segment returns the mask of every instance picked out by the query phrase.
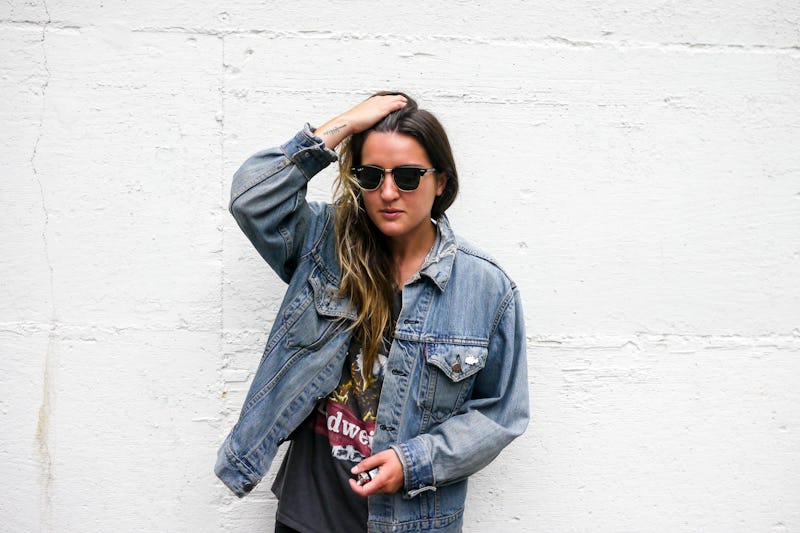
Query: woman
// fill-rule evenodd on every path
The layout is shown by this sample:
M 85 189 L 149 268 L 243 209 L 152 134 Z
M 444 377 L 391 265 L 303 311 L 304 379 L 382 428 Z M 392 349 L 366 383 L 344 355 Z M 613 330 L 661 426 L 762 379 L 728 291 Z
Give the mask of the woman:
M 266 473 L 281 441 L 292 440 L 272 488 L 279 500 L 276 531 L 460 531 L 468 476 L 487 464 L 528 425 L 528 405 L 523 314 L 516 286 L 488 256 L 454 236 L 444 213 L 457 195 L 458 179 L 447 135 L 436 118 L 402 93 L 379 93 L 313 131 L 308 125 L 285 145 L 254 154 L 234 175 L 230 210 L 256 249 L 289 286 L 238 421 L 220 449 L 216 473 L 239 497 L 249 492 Z M 305 202 L 306 182 L 336 158 L 335 147 L 340 146 L 336 197 L 332 205 Z

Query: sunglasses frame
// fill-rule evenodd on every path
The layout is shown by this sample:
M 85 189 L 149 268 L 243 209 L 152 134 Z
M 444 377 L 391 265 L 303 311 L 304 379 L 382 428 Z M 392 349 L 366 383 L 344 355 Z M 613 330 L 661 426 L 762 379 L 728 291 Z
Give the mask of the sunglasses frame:
M 359 165 L 361 166 L 351 168 L 355 181 L 359 188 L 365 191 L 374 191 L 381 187 L 384 181 L 387 172 L 391 172 L 394 183 L 398 190 L 405 192 L 412 192 L 418 188 L 422 178 L 427 172 L 435 172 L 436 168 L 426 168 L 413 165 L 403 165 L 393 168 L 389 168 L 385 169 L 376 165 Z M 358 172 L 362 169 L 368 168 L 381 171 L 381 175 L 380 179 L 375 187 L 371 188 L 364 187 L 358 177 Z M 412 188 L 406 188 L 397 182 L 395 172 L 398 168 L 399 170 L 412 169 L 418 172 L 417 176 L 416 185 Z

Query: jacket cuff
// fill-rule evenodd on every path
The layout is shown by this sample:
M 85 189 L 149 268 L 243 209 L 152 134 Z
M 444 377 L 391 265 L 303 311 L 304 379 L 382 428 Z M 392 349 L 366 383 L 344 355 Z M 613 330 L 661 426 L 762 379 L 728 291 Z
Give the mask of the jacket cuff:
M 248 494 L 259 483 L 260 478 L 229 449 L 229 438 L 227 438 L 218 451 L 218 457 L 214 469 L 217 476 L 234 494 L 240 498 Z
M 302 171 L 308 181 L 315 175 L 332 162 L 338 160 L 336 153 L 325 145 L 323 140 L 312 133 L 312 128 L 309 123 L 306 123 L 301 131 L 297 133 L 294 137 L 287 142 L 281 145 L 281 149 L 286 156 L 293 161 L 298 168 Z
M 397 454 L 402 464 L 404 476 L 404 498 L 411 498 L 423 492 L 430 490 L 436 490 L 432 464 L 427 448 L 421 438 L 417 437 L 408 441 L 390 446 Z

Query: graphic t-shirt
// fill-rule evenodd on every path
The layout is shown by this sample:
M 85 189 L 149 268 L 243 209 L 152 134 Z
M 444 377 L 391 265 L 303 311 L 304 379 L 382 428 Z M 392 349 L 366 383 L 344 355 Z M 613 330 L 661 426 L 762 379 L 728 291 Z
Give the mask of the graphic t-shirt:
M 370 455 L 378 405 L 391 342 L 387 335 L 384 339 L 376 361 L 369 370 L 364 368 L 360 340 L 354 336 L 349 348 L 338 387 L 324 399 L 319 401 L 311 415 L 291 434 L 291 443 L 272 488 L 273 492 L 278 498 L 278 519 L 288 526 L 305 533 L 351 532 L 366 531 L 368 510 L 366 499 L 354 493 L 348 483 L 353 477 L 349 470 L 357 463 Z M 393 325 L 399 313 L 401 300 L 398 292 L 393 307 Z

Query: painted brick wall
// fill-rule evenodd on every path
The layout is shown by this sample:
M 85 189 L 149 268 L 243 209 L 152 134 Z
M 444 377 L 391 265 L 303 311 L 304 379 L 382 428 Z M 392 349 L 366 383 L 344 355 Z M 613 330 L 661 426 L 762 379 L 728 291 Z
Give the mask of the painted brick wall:
M 269 531 L 275 506 L 266 481 L 242 501 L 230 495 L 211 473 L 217 446 L 236 418 L 284 288 L 250 246 L 226 210 L 231 175 L 248 154 L 287 139 L 306 121 L 317 124 L 379 89 L 402 88 L 440 116 L 450 133 L 462 177 L 462 193 L 450 216 L 457 231 L 495 255 L 521 287 L 526 309 L 533 420 L 529 431 L 472 481 L 465 532 L 799 532 L 800 518 L 800 5 L 795 0 L 667 1 L 466 2 L 233 2 L 224 7 L 210 3 L 109 0 L 100 4 L 11 0 L 0 5 L 0 218 L 3 248 L 0 258 L 0 531 Z M 330 197 L 330 171 L 311 182 L 312 199 Z

